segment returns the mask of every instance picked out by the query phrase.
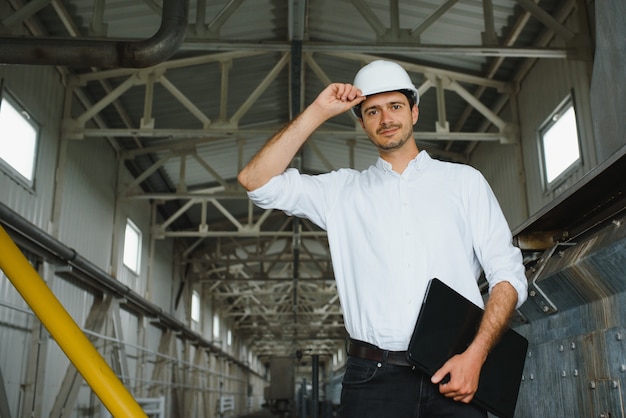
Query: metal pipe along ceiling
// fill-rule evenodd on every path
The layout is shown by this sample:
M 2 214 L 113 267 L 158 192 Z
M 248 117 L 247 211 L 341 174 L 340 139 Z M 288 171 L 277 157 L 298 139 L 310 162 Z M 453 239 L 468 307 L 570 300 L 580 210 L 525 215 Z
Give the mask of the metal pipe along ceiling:
M 30 37 L 0 37 L 0 64 L 59 65 L 77 68 L 97 67 L 104 68 L 120 67 L 135 68 L 143 68 L 155 65 L 166 60 L 176 52 L 184 40 L 187 26 L 188 12 L 188 0 L 163 0 L 162 20 L 159 29 L 151 38 L 140 41 L 124 41 Z

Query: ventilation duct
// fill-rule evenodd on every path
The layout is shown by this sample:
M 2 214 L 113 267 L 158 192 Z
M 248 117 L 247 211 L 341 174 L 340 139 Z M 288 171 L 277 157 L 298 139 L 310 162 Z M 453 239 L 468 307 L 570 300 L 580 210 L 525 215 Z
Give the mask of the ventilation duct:
M 0 64 L 57 65 L 78 68 L 96 67 L 103 68 L 121 67 L 134 68 L 143 68 L 155 65 L 166 60 L 176 52 L 184 40 L 187 25 L 188 11 L 188 0 L 163 0 L 162 19 L 158 30 L 151 38 L 140 41 L 121 41 L 86 39 L 73 39 L 30 37 L 0 37 Z

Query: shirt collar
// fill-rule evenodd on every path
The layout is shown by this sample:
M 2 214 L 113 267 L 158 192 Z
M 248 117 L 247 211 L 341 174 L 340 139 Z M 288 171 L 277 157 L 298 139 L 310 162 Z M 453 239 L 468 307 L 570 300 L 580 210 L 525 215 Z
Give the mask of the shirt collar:
M 405 171 L 412 169 L 419 170 L 424 168 L 432 159 L 429 155 L 425 150 L 421 150 L 418 154 L 414 159 L 410 161 Z M 392 165 L 381 157 L 379 156 L 375 167 L 382 169 L 385 173 L 393 172 Z

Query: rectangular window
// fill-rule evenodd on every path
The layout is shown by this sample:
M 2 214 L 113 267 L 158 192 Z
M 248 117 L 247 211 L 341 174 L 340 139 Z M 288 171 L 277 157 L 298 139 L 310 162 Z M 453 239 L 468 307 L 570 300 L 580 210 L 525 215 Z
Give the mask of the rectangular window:
M 219 338 L 220 334 L 220 329 L 219 316 L 216 314 L 214 314 L 213 319 L 213 337 L 215 338 Z
M 545 184 L 549 187 L 559 179 L 563 178 L 563 174 L 576 165 L 580 163 L 580 148 L 577 127 L 575 109 L 570 97 L 558 108 L 542 126 L 540 130 L 540 138 L 543 157 L 543 163 Z
M 24 183 L 29 187 L 33 187 L 34 182 L 35 165 L 39 130 L 39 126 L 31 117 L 29 113 L 9 94 L 5 91 L 1 92 L 0 109 L 0 133 L 0 164 L 17 180 Z
M 201 315 L 200 310 L 200 296 L 199 292 L 194 290 L 192 293 L 191 304 L 191 320 L 199 324 Z
M 123 264 L 136 274 L 140 274 L 140 262 L 142 239 L 142 234 L 139 228 L 129 219 L 127 219 L 124 238 L 124 243 Z

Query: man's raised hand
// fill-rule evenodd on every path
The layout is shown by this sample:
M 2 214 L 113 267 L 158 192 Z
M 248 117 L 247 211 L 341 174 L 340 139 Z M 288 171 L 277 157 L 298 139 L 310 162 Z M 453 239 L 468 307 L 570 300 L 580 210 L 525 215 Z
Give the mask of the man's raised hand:
M 362 94 L 361 90 L 350 84 L 334 83 L 326 87 L 319 95 L 316 99 L 313 104 L 317 107 L 317 111 L 323 113 L 327 119 L 338 115 L 348 110 L 362 102 L 366 98 Z

